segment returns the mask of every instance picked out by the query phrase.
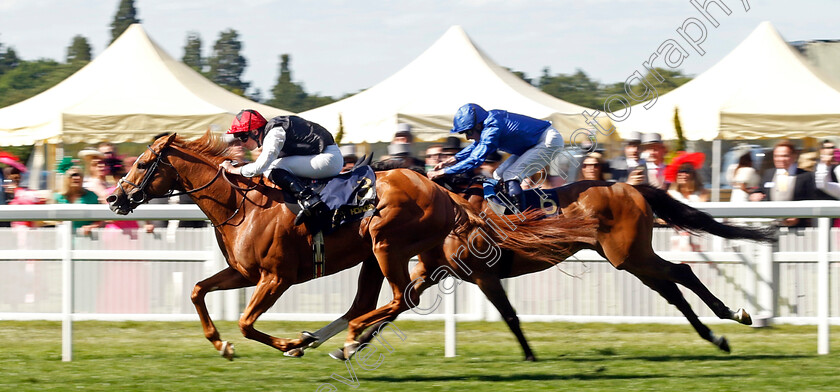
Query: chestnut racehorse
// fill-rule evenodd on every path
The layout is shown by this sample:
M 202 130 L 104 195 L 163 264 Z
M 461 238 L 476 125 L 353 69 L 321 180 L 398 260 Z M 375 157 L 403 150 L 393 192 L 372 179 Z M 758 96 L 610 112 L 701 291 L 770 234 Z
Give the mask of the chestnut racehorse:
M 122 216 L 152 198 L 169 196 L 176 190 L 188 194 L 213 224 L 217 240 L 229 267 L 196 284 L 191 296 L 198 313 L 205 336 L 225 358 L 233 359 L 233 346 L 222 340 L 209 315 L 203 298 L 211 291 L 257 286 L 239 321 L 239 326 L 244 336 L 283 351 L 301 347 L 301 340 L 277 338 L 256 330 L 254 324 L 259 316 L 268 310 L 290 286 L 313 279 L 312 236 L 305 226 L 293 225 L 295 215 L 285 204 L 280 190 L 264 182 L 229 174 L 219 168 L 221 161 L 232 159 L 220 137 L 208 133 L 195 141 L 186 141 L 174 135 L 159 138 L 145 151 L 107 199 L 111 209 Z M 388 279 L 395 296 L 390 303 L 378 309 L 361 314 L 351 321 L 347 340 L 350 347 L 366 327 L 394 318 L 409 307 L 405 302 L 418 303 L 420 294 L 410 288 L 409 259 L 417 254 L 440 251 L 449 233 L 460 233 L 476 229 L 483 233 L 489 232 L 488 223 L 498 218 L 481 219 L 473 213 L 464 200 L 409 169 L 377 173 L 376 188 L 378 198 L 375 215 L 344 226 L 325 236 L 326 276 L 366 261 L 379 273 L 378 288 L 383 276 Z M 526 248 L 544 242 L 537 257 L 547 259 L 550 252 L 563 252 L 565 241 L 595 242 L 595 221 L 583 222 L 562 218 L 544 220 L 549 226 L 539 223 L 524 225 L 499 245 L 514 252 L 532 252 Z
M 651 244 L 654 213 L 670 225 L 693 232 L 705 232 L 731 239 L 744 239 L 769 242 L 773 240 L 773 228 L 759 229 L 727 225 L 716 221 L 709 215 L 671 198 L 666 192 L 646 185 L 632 186 L 626 184 L 594 181 L 580 181 L 554 190 L 559 196 L 559 208 L 564 216 L 593 218 L 599 221 L 596 244 L 572 242 L 566 252 L 559 252 L 550 260 L 535 259 L 525 254 L 503 251 L 500 260 L 488 267 L 486 259 L 470 254 L 459 258 L 458 263 L 441 255 L 453 255 L 459 247 L 467 246 L 469 239 L 460 233 L 453 233 L 447 239 L 442 251 L 420 254 L 420 262 L 412 271 L 411 277 L 417 291 L 421 292 L 438 282 L 434 272 L 442 267 L 452 271 L 460 279 L 475 283 L 497 309 L 522 346 L 526 360 L 536 360 L 521 330 L 518 318 L 501 284 L 501 279 L 519 276 L 547 269 L 561 262 L 580 249 L 593 249 L 618 269 L 631 273 L 673 305 L 683 314 L 700 336 L 727 353 L 731 350 L 724 336 L 717 336 L 700 321 L 676 285 L 680 284 L 697 294 L 720 319 L 730 319 L 746 325 L 752 324 L 750 315 L 743 309 L 733 311 L 711 293 L 686 264 L 677 264 L 664 260 L 654 252 Z M 305 333 L 307 343 L 315 348 L 338 331 L 349 317 L 374 307 L 377 299 L 373 286 L 361 287 L 350 311 L 327 327 L 314 333 Z M 487 207 L 480 186 L 461 190 L 473 208 L 484 211 Z M 363 265 L 362 273 L 371 276 L 358 278 L 370 283 L 376 276 L 376 271 Z M 376 326 L 360 336 L 359 343 L 366 343 L 378 329 Z M 330 354 L 335 358 L 345 359 L 350 357 L 345 347 Z M 489 244 L 475 243 L 472 248 L 483 249 Z M 302 350 L 296 350 L 295 355 L 303 355 Z

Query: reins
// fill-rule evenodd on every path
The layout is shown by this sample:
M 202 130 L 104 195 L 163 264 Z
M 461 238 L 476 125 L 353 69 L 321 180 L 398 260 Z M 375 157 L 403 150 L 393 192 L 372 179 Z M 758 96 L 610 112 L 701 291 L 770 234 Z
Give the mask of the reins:
M 248 192 L 255 189 L 260 183 L 258 182 L 253 185 L 254 186 L 242 188 L 235 184 L 227 177 L 227 173 L 221 166 L 216 174 L 221 173 L 225 180 L 232 188 L 238 192 L 241 192 L 242 199 L 237 207 L 229 217 L 224 221 L 217 225 L 211 223 L 214 228 L 221 226 L 225 224 L 235 217 L 244 205 Z

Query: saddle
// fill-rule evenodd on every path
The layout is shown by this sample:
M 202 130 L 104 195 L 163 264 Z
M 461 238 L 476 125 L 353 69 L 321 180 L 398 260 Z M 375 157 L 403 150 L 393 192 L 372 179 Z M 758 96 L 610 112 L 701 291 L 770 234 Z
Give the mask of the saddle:
M 327 221 L 314 223 L 320 227 L 308 227 L 313 232 L 323 231 L 325 235 L 331 233 L 344 224 L 357 221 L 374 214 L 377 201 L 375 186 L 376 177 L 373 170 L 370 166 L 365 165 L 355 167 L 350 171 L 331 178 L 317 179 L 298 177 L 302 184 L 311 188 L 318 194 L 330 210 Z M 286 190 L 281 190 L 288 208 L 297 213 L 300 209 L 297 198 Z

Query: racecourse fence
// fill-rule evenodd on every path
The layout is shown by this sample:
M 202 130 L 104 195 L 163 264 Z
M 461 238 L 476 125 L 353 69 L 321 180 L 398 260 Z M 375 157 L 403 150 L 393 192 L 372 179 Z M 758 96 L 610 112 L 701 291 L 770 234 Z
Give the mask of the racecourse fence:
M 0 227 L 0 320 L 64 320 L 69 326 L 73 320 L 198 320 L 189 298 L 193 285 L 223 268 L 224 262 L 211 229 L 159 229 L 154 233 L 101 229 L 85 237 L 72 232 L 69 221 L 56 226 L 33 229 Z M 759 325 L 770 323 L 816 324 L 827 328 L 828 323 L 840 325 L 840 303 L 837 290 L 829 291 L 827 286 L 840 288 L 840 228 L 829 228 L 829 217 L 840 216 L 840 203 L 787 202 L 783 203 L 708 203 L 697 205 L 716 216 L 758 216 L 762 217 L 809 216 L 822 217 L 819 228 L 781 229 L 779 243 L 771 246 L 708 236 L 691 237 L 669 228 L 654 229 L 654 249 L 666 260 L 689 263 L 701 281 L 731 308 L 744 307 L 751 312 Z M 523 321 L 584 321 L 682 323 L 686 321 L 675 308 L 627 272 L 616 270 L 593 251 L 582 251 L 566 261 L 546 271 L 506 280 L 509 298 Z M 355 295 L 359 266 L 290 288 L 262 319 L 267 320 L 298 320 L 331 321 L 346 311 Z M 499 320 L 498 314 L 475 285 L 457 284 L 454 296 L 446 295 L 456 280 L 450 279 L 423 294 L 420 305 L 428 315 L 406 312 L 402 319 L 446 319 L 448 310 L 453 320 Z M 105 206 L 0 206 L 0 220 L 73 220 L 126 219 L 112 214 Z M 208 294 L 207 301 L 213 318 L 236 320 L 254 289 L 243 289 Z M 131 219 L 181 218 L 195 220 L 203 217 L 195 206 L 143 206 Z M 719 322 L 697 296 L 681 287 L 694 310 L 707 322 Z M 392 299 L 388 286 L 384 284 L 380 296 L 381 305 Z M 445 308 L 443 299 L 454 300 L 454 311 Z M 820 351 L 828 352 L 827 341 Z

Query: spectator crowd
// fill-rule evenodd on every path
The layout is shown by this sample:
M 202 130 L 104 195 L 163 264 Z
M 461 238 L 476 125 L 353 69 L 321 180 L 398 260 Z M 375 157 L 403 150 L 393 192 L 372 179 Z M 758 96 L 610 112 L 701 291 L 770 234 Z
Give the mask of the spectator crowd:
M 118 154 L 116 146 L 108 142 L 104 142 L 95 147 L 89 145 L 81 150 L 76 157 L 65 156 L 56 166 L 57 180 L 56 190 L 29 190 L 23 183 L 23 176 L 28 170 L 14 155 L 1 152 L 0 166 L 4 166 L 2 172 L 3 193 L 0 199 L 0 204 L 19 205 L 48 204 L 107 204 L 105 200 L 108 195 L 113 192 L 120 178 L 125 175 L 136 159 L 132 156 L 123 157 Z M 73 228 L 78 235 L 89 235 L 93 229 L 102 228 L 121 231 L 127 234 L 136 235 L 136 229 L 141 228 L 138 221 L 73 221 Z M 176 227 L 203 227 L 207 223 L 199 221 L 172 221 L 168 222 L 146 222 L 143 227 L 146 232 L 152 233 L 157 228 L 165 228 L 174 223 Z M 0 227 L 30 228 L 53 225 L 53 222 L 20 221 L 22 222 L 0 222 Z M 169 199 L 155 199 L 152 203 L 190 203 L 189 198 L 175 198 Z
M 523 188 L 536 187 L 551 188 L 575 181 L 625 182 L 632 185 L 645 184 L 664 190 L 677 200 L 694 203 L 709 201 L 711 193 L 702 174 L 707 166 L 704 154 L 697 152 L 669 152 L 659 133 L 631 133 L 622 142 L 622 154 L 609 159 L 603 150 L 564 152 L 538 173 L 523 181 Z M 726 181 L 732 186 L 729 200 L 736 202 L 755 201 L 834 200 L 840 198 L 838 159 L 840 152 L 831 140 L 822 140 L 817 152 L 801 152 L 791 140 L 781 140 L 773 147 L 764 162 L 772 162 L 772 166 L 763 170 L 755 165 L 755 151 L 748 147 L 734 149 L 734 161 L 725 171 Z M 28 190 L 21 182 L 27 168 L 13 156 L 0 151 L 3 187 L 0 204 L 42 204 L 46 203 L 89 204 L 105 203 L 105 199 L 137 157 L 120 156 L 115 145 L 104 141 L 95 147 L 86 147 L 75 157 L 67 157 L 58 165 L 59 181 L 55 192 Z M 385 155 L 372 163 L 375 169 L 407 168 L 424 174 L 468 145 L 461 138 L 451 135 L 442 143 L 429 145 L 422 150 L 416 145 L 411 125 L 399 124 Z M 73 222 L 77 233 L 84 235 L 96 228 L 104 227 L 125 231 L 142 228 L 146 232 L 177 227 L 205 226 L 205 222 L 156 221 L 150 222 L 114 221 L 110 222 Z M 472 174 L 490 177 L 506 157 L 494 151 Z M 361 159 L 359 146 L 343 144 L 340 148 L 344 159 L 344 171 L 350 170 Z M 251 151 L 251 156 L 234 140 L 231 147 L 239 162 L 247 162 L 259 154 L 259 150 Z M 781 226 L 804 227 L 811 225 L 808 219 L 787 218 L 778 222 Z M 169 199 L 155 199 L 151 203 L 191 203 L 189 197 L 182 196 Z M 0 222 L 4 226 L 27 227 L 38 226 L 37 222 Z

